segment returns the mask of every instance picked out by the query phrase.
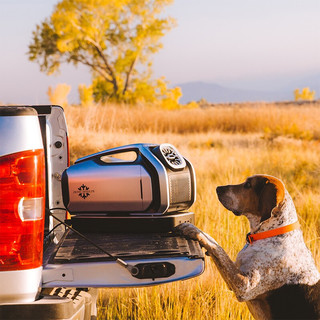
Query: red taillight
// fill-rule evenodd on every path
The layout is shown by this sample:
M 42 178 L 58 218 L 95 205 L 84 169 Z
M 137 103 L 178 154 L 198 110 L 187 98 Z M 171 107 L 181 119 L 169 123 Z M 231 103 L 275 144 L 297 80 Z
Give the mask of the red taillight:
M 44 151 L 41 149 L 21 152 L 0 157 L 0 271 L 17 270 L 36 268 L 42 266 L 43 237 L 44 225 L 45 195 L 45 180 Z

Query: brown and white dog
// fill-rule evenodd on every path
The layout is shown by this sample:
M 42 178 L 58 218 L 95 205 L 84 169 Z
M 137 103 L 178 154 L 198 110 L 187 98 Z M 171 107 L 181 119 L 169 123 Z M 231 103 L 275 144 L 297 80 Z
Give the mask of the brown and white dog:
M 249 177 L 243 184 L 222 186 L 218 187 L 216 191 L 220 202 L 237 216 L 242 215 L 246 216 L 250 223 L 250 233 L 247 237 L 248 242 L 238 255 L 235 264 L 219 244 L 212 238 L 191 224 L 185 223 L 177 227 L 179 232 L 188 237 L 198 241 L 207 250 L 207 254 L 212 258 L 225 281 L 229 287 L 235 294 L 238 300 L 246 302 L 251 313 L 257 319 L 320 319 L 320 276 L 310 252 L 305 245 L 302 233 L 297 222 L 297 216 L 294 204 L 283 184 L 279 179 L 266 175 L 256 175 Z

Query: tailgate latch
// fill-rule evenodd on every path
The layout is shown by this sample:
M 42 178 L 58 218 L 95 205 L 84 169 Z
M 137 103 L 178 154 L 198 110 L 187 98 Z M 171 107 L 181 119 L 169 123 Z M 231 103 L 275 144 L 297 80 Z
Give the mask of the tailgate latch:
M 161 262 L 159 263 L 143 263 L 135 265 L 135 266 L 138 270 L 139 271 L 135 274 L 131 274 L 135 277 L 139 279 L 150 279 L 154 280 L 157 278 L 166 278 L 171 276 L 175 274 L 175 265 L 171 263 L 167 262 Z

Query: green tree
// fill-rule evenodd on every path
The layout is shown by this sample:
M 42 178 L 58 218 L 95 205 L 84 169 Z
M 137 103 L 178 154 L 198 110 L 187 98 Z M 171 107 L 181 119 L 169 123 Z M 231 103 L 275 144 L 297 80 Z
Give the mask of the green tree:
M 36 26 L 28 52 L 29 60 L 37 62 L 40 66 L 41 71 L 51 74 L 59 70 L 61 63 L 71 63 L 75 65 L 81 64 L 89 67 L 92 73 L 92 91 L 96 101 L 104 101 L 108 99 L 119 101 L 134 100 L 136 88 L 141 88 L 140 81 L 147 83 L 151 86 L 156 86 L 156 81 L 151 82 L 151 56 L 161 48 L 160 40 L 174 24 L 174 20 L 169 17 L 164 17 L 163 11 L 173 0 L 61 0 L 55 7 L 52 15 L 39 25 Z

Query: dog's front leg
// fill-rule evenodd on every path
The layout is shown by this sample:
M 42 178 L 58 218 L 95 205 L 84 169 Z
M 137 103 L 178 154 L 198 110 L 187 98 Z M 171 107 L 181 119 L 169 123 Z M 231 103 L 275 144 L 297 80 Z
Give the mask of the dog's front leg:
M 208 255 L 212 258 L 216 265 L 220 273 L 230 289 L 234 292 L 236 296 L 239 301 L 246 301 L 251 299 L 252 287 L 256 286 L 260 279 L 259 274 L 253 274 L 249 276 L 242 274 L 235 264 L 230 258 L 221 246 L 212 238 L 204 233 L 193 225 L 189 223 L 184 223 L 175 228 L 176 230 L 185 236 L 192 239 L 199 241 L 200 245 L 206 249 Z

